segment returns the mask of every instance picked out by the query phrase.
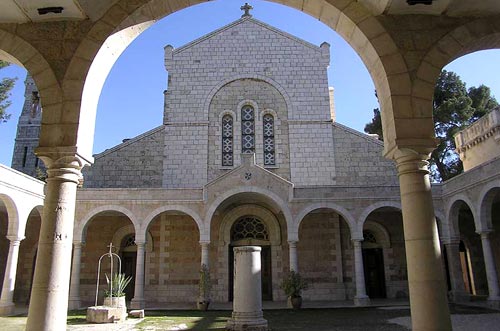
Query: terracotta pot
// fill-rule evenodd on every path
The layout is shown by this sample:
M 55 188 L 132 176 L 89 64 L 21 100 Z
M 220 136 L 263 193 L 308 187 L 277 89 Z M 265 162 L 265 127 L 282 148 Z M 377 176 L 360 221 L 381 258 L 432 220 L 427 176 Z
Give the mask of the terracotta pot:
M 208 306 L 209 308 L 210 301 L 197 301 L 197 306 L 198 310 L 204 311 L 208 310 Z
M 302 297 L 300 296 L 296 297 L 291 297 L 291 302 L 293 309 L 300 309 L 302 305 Z

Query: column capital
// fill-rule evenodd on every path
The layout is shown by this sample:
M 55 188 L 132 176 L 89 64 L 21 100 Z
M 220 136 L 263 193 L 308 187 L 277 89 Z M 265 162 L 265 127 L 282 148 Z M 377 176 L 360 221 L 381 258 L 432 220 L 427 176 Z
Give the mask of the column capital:
M 138 249 L 140 248 L 144 249 L 146 244 L 146 242 L 144 241 L 135 241 L 135 245 L 136 245 Z
M 61 147 L 39 147 L 35 149 L 35 154 L 43 161 L 47 168 L 48 180 L 55 179 L 67 181 L 73 181 L 80 185 L 83 181 L 81 170 L 85 165 L 90 165 L 91 162 L 79 155 L 75 146 L 65 146 Z
M 413 158 L 423 160 L 427 160 L 434 149 L 438 146 L 439 142 L 438 138 L 426 138 L 422 139 L 416 138 L 411 139 L 395 139 L 395 145 L 384 153 L 384 157 L 394 160 L 398 163 L 398 159 L 405 158 Z
M 298 240 L 288 240 L 288 245 L 292 247 L 296 247 L 298 242 Z
M 199 242 L 200 246 L 209 246 L 211 242 L 210 241 L 200 240 Z

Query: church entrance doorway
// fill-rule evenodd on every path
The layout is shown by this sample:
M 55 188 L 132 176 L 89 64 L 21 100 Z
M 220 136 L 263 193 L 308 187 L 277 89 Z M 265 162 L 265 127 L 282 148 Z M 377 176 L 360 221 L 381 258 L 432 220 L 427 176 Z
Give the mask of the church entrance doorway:
M 382 248 L 372 248 L 370 249 L 363 249 L 363 260 L 364 266 L 365 282 L 367 294 L 370 298 L 386 298 L 385 278 L 384 269 L 384 265 L 383 252 Z
M 269 237 L 267 229 L 264 223 L 254 216 L 246 216 L 238 219 L 233 225 L 231 229 L 231 244 L 229 245 L 228 264 L 229 281 L 228 285 L 228 297 L 229 301 L 233 301 L 234 294 L 233 290 L 234 278 L 234 253 L 233 248 L 239 246 L 258 246 L 262 248 L 261 255 L 261 280 L 262 300 L 271 301 L 273 300 L 272 293 L 272 273 L 271 246 L 269 241 Z
M 136 271 L 137 251 L 137 247 L 135 243 L 135 234 L 131 234 L 122 239 L 121 250 L 121 271 L 125 276 L 133 278 L 125 289 L 126 301 L 131 301 L 134 296 L 135 282 Z

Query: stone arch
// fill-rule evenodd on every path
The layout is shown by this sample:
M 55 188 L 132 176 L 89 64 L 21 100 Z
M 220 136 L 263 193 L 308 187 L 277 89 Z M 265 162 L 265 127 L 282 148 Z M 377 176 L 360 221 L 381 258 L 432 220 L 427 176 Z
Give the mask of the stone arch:
M 257 74 L 239 74 L 223 80 L 214 86 L 208 94 L 204 99 L 203 111 L 203 115 L 207 118 L 209 112 L 210 104 L 215 95 L 225 86 L 235 81 L 245 79 L 253 79 L 262 81 L 270 85 L 278 91 L 284 99 L 287 109 L 289 116 L 293 113 L 292 106 L 293 104 L 285 89 L 278 83 L 272 79 L 266 76 Z M 259 115 L 259 107 L 254 101 L 250 100 L 242 100 L 238 105 L 236 109 L 236 114 L 245 105 L 251 105 L 255 109 L 255 113 Z
M 227 199 L 234 195 L 241 193 L 257 193 L 265 197 L 273 204 L 275 208 L 281 210 L 285 218 L 287 226 L 287 231 L 289 240 L 293 240 L 291 238 L 291 234 L 293 218 L 289 207 L 279 196 L 272 192 L 258 187 L 250 186 L 241 186 L 228 191 L 218 196 L 210 205 L 207 209 L 205 216 L 205 225 L 206 223 L 205 232 L 205 238 L 201 238 L 200 240 L 210 240 L 210 228 L 211 222 L 215 212 L 220 205 Z
M 89 223 L 93 217 L 97 215 L 102 212 L 109 211 L 116 211 L 121 213 L 128 217 L 128 218 L 132 223 L 135 229 L 135 233 L 139 233 L 140 226 L 135 215 L 131 211 L 124 207 L 115 205 L 107 205 L 105 206 L 100 206 L 95 208 L 85 215 L 79 223 L 75 226 L 74 235 L 74 241 L 78 241 L 85 242 L 86 231 Z
M 7 195 L 0 193 L 0 199 L 6 207 L 7 211 L 8 222 L 7 227 L 7 236 L 12 236 L 20 233 L 20 227 L 21 229 L 20 223 L 19 212 L 16 204 L 12 198 Z
M 360 235 L 362 239 L 362 234 L 358 233 L 355 220 L 354 218 L 347 209 L 341 206 L 334 203 L 328 202 L 322 203 L 317 203 L 309 205 L 302 209 L 296 216 L 293 223 L 293 233 L 296 237 L 291 238 L 289 233 L 289 240 L 293 240 L 298 241 L 298 230 L 302 221 L 306 215 L 313 211 L 317 209 L 329 209 L 334 211 L 341 215 L 349 227 L 351 238 L 358 238 Z
M 382 202 L 377 202 L 365 208 L 359 217 L 358 221 L 358 225 L 356 229 L 358 233 L 362 235 L 362 234 L 363 229 L 366 221 L 369 215 L 376 210 L 383 207 L 391 207 L 397 209 L 401 211 L 402 210 L 401 203 L 398 201 L 380 201 Z M 362 236 L 361 237 L 360 239 L 362 239 Z
M 474 224 L 477 232 L 479 231 L 477 218 L 476 215 L 477 215 L 473 204 L 468 197 L 463 194 L 458 195 L 453 197 L 453 199 L 448 202 L 446 209 L 446 219 L 448 220 L 450 233 L 449 234 L 451 238 L 457 238 L 460 236 L 459 225 L 459 219 L 458 215 L 460 207 L 460 203 L 464 203 L 471 210 L 474 220 Z
M 125 226 L 124 226 L 117 230 L 114 234 L 112 239 L 112 243 L 114 247 L 120 247 L 121 243 L 125 236 L 126 236 L 133 233 L 136 234 L 135 230 L 134 225 L 130 224 Z M 154 244 L 153 239 L 150 233 L 148 231 L 146 234 L 146 238 L 145 251 L 148 252 L 152 252 Z
M 479 223 L 481 226 L 481 230 L 489 229 L 493 229 L 492 219 L 491 212 L 491 207 L 493 203 L 493 200 L 496 194 L 500 194 L 500 180 L 498 180 L 489 183 L 483 187 L 480 193 L 477 205 L 477 209 L 479 216 Z
M 201 217 L 193 210 L 187 207 L 180 205 L 170 205 L 166 206 L 162 206 L 156 209 L 146 216 L 142 225 L 136 233 L 137 237 L 142 239 L 146 237 L 146 232 L 154 218 L 160 214 L 164 212 L 171 211 L 176 211 L 181 212 L 191 217 L 195 222 L 198 228 L 200 237 L 199 240 L 201 241 L 211 238 L 206 236 L 206 228 L 204 223 Z
M 256 216 L 264 223 L 269 231 L 269 240 L 272 245 L 281 245 L 281 229 L 278 221 L 274 214 L 267 209 L 263 207 L 255 205 L 241 205 L 229 211 L 224 217 L 221 223 L 219 230 L 220 231 L 219 238 L 222 238 L 224 244 L 230 244 L 230 231 L 232 226 L 238 218 L 248 215 Z
M 365 221 L 364 224 L 363 230 L 368 230 L 373 232 L 374 233 L 377 240 L 377 246 L 375 247 L 386 248 L 390 248 L 391 246 L 390 236 L 389 233 L 386 228 L 382 225 L 376 222 L 370 221 Z M 363 246 L 365 249 L 365 246 L 370 246 L 370 243 L 367 243 L 363 242 Z

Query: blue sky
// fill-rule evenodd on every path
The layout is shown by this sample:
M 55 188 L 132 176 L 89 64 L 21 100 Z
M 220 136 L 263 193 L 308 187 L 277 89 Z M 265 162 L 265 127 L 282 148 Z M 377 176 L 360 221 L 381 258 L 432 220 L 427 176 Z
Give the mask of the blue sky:
M 168 44 L 179 47 L 218 28 L 240 18 L 242 13 L 240 7 L 245 1 L 218 0 L 191 7 L 168 16 L 155 24 L 138 37 L 125 51 L 115 64 L 107 79 L 101 95 L 97 112 L 94 153 L 98 153 L 119 143 L 126 138 L 131 138 L 160 125 L 162 121 L 163 107 L 163 92 L 167 87 L 167 75 L 163 63 L 163 47 Z M 277 4 L 255 0 L 250 3 L 255 8 L 251 11 L 255 18 L 317 45 L 325 41 L 331 44 L 331 63 L 328 71 L 329 85 L 335 87 L 335 97 L 337 121 L 362 132 L 365 124 L 371 120 L 374 108 L 379 107 L 374 94 L 374 85 L 364 65 L 358 56 L 345 41 L 332 30 L 316 19 L 296 10 Z M 457 72 L 468 87 L 484 84 L 490 87 L 495 96 L 500 100 L 500 49 L 475 53 L 461 58 L 448 65 L 445 69 Z M 23 68 L 11 66 L 0 71 L 0 77 L 9 76 L 18 76 L 18 82 L 12 93 L 12 105 L 8 110 L 12 115 L 10 122 L 0 124 L 0 163 L 10 166 L 17 122 L 24 100 L 24 79 L 26 74 Z

